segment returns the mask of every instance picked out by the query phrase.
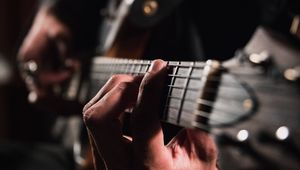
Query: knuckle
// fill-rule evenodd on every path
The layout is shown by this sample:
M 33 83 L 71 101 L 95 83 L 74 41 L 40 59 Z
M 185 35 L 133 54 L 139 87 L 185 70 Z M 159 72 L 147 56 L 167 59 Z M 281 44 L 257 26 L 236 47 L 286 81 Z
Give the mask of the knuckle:
M 112 75 L 112 76 L 109 80 L 108 82 L 115 84 L 116 84 L 123 81 L 131 81 L 133 80 L 133 76 L 122 74 L 114 74 L 116 75 Z
M 91 124 L 91 115 L 92 115 L 94 111 L 93 108 L 90 108 L 83 111 L 83 120 L 85 124 L 89 127 Z
M 83 112 L 83 120 L 87 127 L 91 127 L 90 128 L 95 126 L 98 122 L 99 123 L 100 118 L 99 120 L 97 117 L 97 113 L 98 115 L 97 109 L 93 106 L 89 108 Z
M 92 102 L 90 101 L 86 104 L 85 105 L 83 108 L 83 114 L 92 106 Z
M 117 88 L 118 90 L 123 91 L 129 88 L 132 84 L 131 82 L 120 82 L 119 84 L 118 82 Z
M 122 75 L 118 74 L 114 75 L 112 75 L 108 81 L 107 83 L 114 84 L 115 84 L 120 81 Z
M 121 74 L 114 74 L 116 75 L 112 75 L 111 80 L 113 81 L 117 81 L 123 77 L 121 76 L 125 76 Z

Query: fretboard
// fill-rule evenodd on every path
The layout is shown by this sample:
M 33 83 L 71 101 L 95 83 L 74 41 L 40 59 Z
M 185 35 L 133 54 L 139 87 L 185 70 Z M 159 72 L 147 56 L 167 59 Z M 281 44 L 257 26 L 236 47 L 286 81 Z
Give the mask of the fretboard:
M 206 62 L 194 62 L 172 61 L 166 62 L 169 68 L 168 79 L 166 86 L 166 91 L 162 103 L 164 103 L 161 113 L 161 120 L 172 124 L 190 128 L 200 128 L 208 131 L 211 125 L 217 125 L 227 123 L 239 118 L 242 113 L 250 110 L 243 110 L 243 101 L 249 98 L 248 94 L 240 84 L 229 74 L 221 74 L 223 70 L 219 62 L 209 60 Z M 100 57 L 95 57 L 92 62 L 92 65 L 90 73 L 90 92 L 89 98 L 95 95 L 99 90 L 107 81 L 112 75 L 117 74 L 144 75 L 147 72 L 150 66 L 151 62 L 150 60 L 141 60 L 119 59 Z M 231 104 L 234 104 L 237 109 L 232 109 Z

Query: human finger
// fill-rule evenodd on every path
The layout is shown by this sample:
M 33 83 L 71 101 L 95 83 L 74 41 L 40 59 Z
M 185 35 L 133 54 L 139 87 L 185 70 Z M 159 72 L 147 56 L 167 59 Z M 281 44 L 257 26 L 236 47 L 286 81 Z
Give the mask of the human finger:
M 163 87 L 167 72 L 166 62 L 159 60 L 153 61 L 149 70 L 144 77 L 141 83 L 139 91 L 139 95 L 137 100 L 137 104 L 132 117 L 133 137 L 133 145 L 136 158 L 134 159 L 140 160 L 141 164 L 136 166 L 145 166 L 145 164 L 153 164 L 149 162 L 145 163 L 144 160 L 157 161 L 164 161 L 166 157 L 165 147 L 164 145 L 163 134 L 160 122 L 159 115 L 161 103 L 161 99 L 163 91 Z M 152 159 L 147 159 L 150 157 Z
M 139 84 L 139 79 L 134 79 L 129 82 L 120 82 L 109 91 L 94 104 L 85 110 L 83 117 L 84 117 L 84 121 L 88 129 L 94 140 L 98 150 L 101 154 L 105 161 L 107 166 L 112 169 L 116 169 L 116 166 L 121 166 L 127 167 L 129 166 L 129 162 L 123 158 L 129 158 L 130 153 L 130 149 L 127 142 L 124 139 L 122 135 L 122 127 L 120 117 L 124 110 L 132 105 L 135 101 L 137 97 Z M 116 165 L 115 162 L 120 162 Z
M 116 74 L 118 75 L 113 75 L 107 82 L 97 93 L 88 103 L 84 106 L 83 111 L 84 112 L 90 107 L 96 103 L 98 101 L 108 92 L 113 88 L 119 84 L 119 83 L 124 82 L 128 82 L 133 81 L 134 78 L 132 76 L 123 74 Z
M 179 155 L 184 158 L 184 162 L 177 161 L 175 164 L 178 164 L 175 166 L 185 166 L 189 167 L 193 169 L 218 169 L 217 161 L 218 151 L 217 153 L 217 148 L 213 140 L 207 132 L 197 129 L 184 129 L 178 133 L 170 142 L 167 146 L 171 152 L 173 156 L 174 157 L 178 157 L 178 154 Z M 185 165 L 185 162 L 189 162 L 190 163 Z

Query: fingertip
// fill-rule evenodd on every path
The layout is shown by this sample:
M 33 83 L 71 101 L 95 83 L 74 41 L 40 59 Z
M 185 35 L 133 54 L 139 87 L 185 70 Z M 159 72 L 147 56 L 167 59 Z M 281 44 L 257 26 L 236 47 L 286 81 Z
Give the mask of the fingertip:
M 166 61 L 159 59 L 155 59 L 157 60 L 153 60 L 149 69 L 149 72 L 156 72 L 164 68 L 165 66 L 166 68 L 167 62 L 164 62 Z

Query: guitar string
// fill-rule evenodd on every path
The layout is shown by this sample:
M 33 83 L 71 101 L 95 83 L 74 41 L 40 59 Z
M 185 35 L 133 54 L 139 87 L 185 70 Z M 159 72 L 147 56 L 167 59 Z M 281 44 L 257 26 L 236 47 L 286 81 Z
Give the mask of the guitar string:
M 217 108 L 214 104 L 218 103 L 211 100 L 208 100 L 202 99 L 195 102 L 198 104 L 202 104 L 201 105 L 212 107 L 210 108 L 214 109 L 214 113 L 216 113 L 216 109 L 220 113 L 226 114 L 227 118 L 229 115 L 231 120 L 233 118 L 238 116 L 235 116 L 240 114 L 238 113 L 226 111 L 226 109 L 218 107 Z M 206 111 L 206 115 L 200 114 L 199 115 L 205 118 L 209 118 L 206 116 L 211 113 L 207 112 Z M 188 99 L 178 98 L 176 99 L 182 100 L 189 101 Z M 172 96 L 167 96 L 167 98 L 166 100 L 168 100 L 168 98 L 173 97 L 171 98 L 176 98 Z M 232 98 L 231 102 L 234 101 L 238 102 L 239 101 L 241 100 L 233 100 Z M 217 121 L 219 120 L 212 119 L 210 120 L 218 122 Z M 170 107 L 170 105 L 166 105 L 165 108 Z M 218 98 L 221 98 L 225 96 L 223 96 L 218 96 Z M 183 110 L 186 110 L 184 106 L 183 105 Z M 172 107 L 172 108 L 177 109 L 179 108 Z M 223 101 L 229 101 L 227 100 L 229 99 L 225 100 Z M 203 114 L 204 112 L 200 110 Z M 222 123 L 222 121 L 218 121 L 221 123 Z
M 203 129 L 209 131 L 209 130 L 208 126 L 200 123 L 198 123 L 198 128 L 200 125 L 202 130 Z M 140 66 L 140 71 L 142 68 L 142 66 Z M 147 66 L 150 66 L 150 64 L 147 64 Z M 144 70 L 149 70 L 147 68 Z M 174 124 L 179 124 L 177 122 Z M 136 73 L 139 74 L 140 74 L 140 72 Z M 124 73 L 128 72 L 130 71 L 127 71 Z M 142 73 L 143 75 L 146 71 L 143 73 Z M 135 74 L 133 73 L 131 72 L 131 74 Z M 124 67 L 126 68 L 126 66 Z M 128 69 L 124 69 L 126 70 Z M 111 74 L 113 74 L 112 72 Z M 132 70 L 133 70 L 133 69 L 132 68 Z
M 226 112 L 222 110 L 226 110 L 226 109 L 219 107 L 214 106 L 219 102 L 217 102 L 210 100 L 203 99 L 199 99 L 197 100 L 196 101 L 197 104 L 200 104 L 206 106 L 211 107 L 211 109 L 214 109 L 225 113 Z M 195 102 L 195 101 L 196 100 L 191 99 L 185 99 L 177 97 L 170 97 L 174 99 L 174 98 L 179 100 L 183 100 L 189 102 Z M 233 115 L 239 115 L 239 113 L 237 113 L 232 112 L 232 113 L 229 114 Z M 243 110 L 246 111 L 250 111 L 248 108 L 247 110 Z M 240 100 L 235 100 L 238 101 Z M 173 105 L 168 105 L 171 106 Z
M 121 59 L 111 59 L 105 58 L 99 59 L 99 58 L 96 60 L 94 60 L 94 66 L 105 65 L 149 65 L 149 66 L 151 65 L 151 61 L 149 60 L 139 60 Z M 204 68 L 206 64 L 205 62 L 197 61 L 167 61 L 167 65 L 169 66 L 178 67 L 189 67 L 193 66 L 193 68 Z
M 217 80 L 217 77 L 211 76 L 208 81 L 211 82 L 220 83 L 219 88 L 221 87 L 224 88 L 232 88 L 232 89 L 241 87 L 237 82 L 230 80 L 225 79 L 223 80 Z M 111 74 L 106 74 L 101 71 L 97 72 L 99 73 L 95 73 L 95 72 L 91 75 L 95 74 L 94 75 L 98 74 L 101 76 L 93 77 L 95 79 L 99 79 L 108 80 L 112 75 L 117 74 L 125 74 L 138 75 L 142 75 L 146 73 L 144 72 L 132 73 L 116 72 L 118 71 L 112 72 L 108 72 Z M 184 89 L 191 90 L 195 91 L 199 89 L 199 86 L 198 86 L 194 88 L 182 86 L 174 85 L 169 85 L 169 87 L 173 88 Z M 201 79 L 199 78 L 184 77 L 186 78 L 186 79 L 191 78 L 191 80 L 199 80 L 199 83 Z M 177 78 L 172 75 L 169 74 L 168 77 L 171 78 Z M 105 74 L 105 76 L 101 74 L 101 73 Z
M 150 65 L 143 66 L 134 68 L 135 67 L 130 68 L 126 67 L 126 65 L 125 64 L 123 69 L 122 66 L 117 65 L 113 66 L 109 65 L 102 66 L 98 65 L 98 67 L 95 67 L 91 70 L 95 73 L 99 73 L 116 74 L 122 73 L 125 74 L 145 74 L 147 71 L 147 69 Z M 179 78 L 186 78 L 193 79 L 198 80 L 196 79 L 201 79 L 202 74 L 196 75 L 192 73 L 191 75 L 187 76 L 184 75 L 179 73 L 180 74 L 169 74 L 167 75 L 172 77 Z M 219 81 L 220 77 L 216 76 L 209 76 L 209 80 L 212 81 Z M 192 66 L 187 66 L 186 69 L 189 69 L 195 67 L 191 65 Z M 135 71 L 135 70 L 139 70 L 140 71 Z M 202 70 L 198 70 L 201 71 L 200 74 L 202 71 Z M 202 66 L 201 68 L 203 68 Z M 179 67 L 178 69 L 180 69 Z M 106 68 L 107 67 L 109 68 Z
M 131 70 L 126 71 L 127 73 L 131 73 L 130 72 L 134 74 L 143 74 L 146 72 L 141 72 L 143 66 L 145 65 L 150 66 L 150 63 L 140 63 L 136 62 L 138 63 L 132 63 L 136 65 L 140 68 L 139 72 L 133 72 L 134 68 L 129 69 Z M 178 63 L 180 62 L 176 62 L 179 64 L 169 64 L 169 66 L 184 68 L 186 67 L 187 68 L 192 67 L 188 65 L 182 65 Z M 186 78 L 197 79 L 197 77 L 188 77 L 180 75 L 168 75 L 170 76 L 181 78 Z M 204 68 L 205 64 L 206 63 L 202 63 L 203 65 L 202 67 L 198 66 L 193 66 L 193 67 L 194 68 Z M 216 77 L 210 77 L 210 81 L 215 81 L 214 78 Z M 224 87 L 225 87 L 224 84 L 225 83 L 223 79 L 222 82 L 221 86 Z M 234 87 L 239 87 L 235 84 L 237 83 L 233 83 Z M 131 67 L 126 66 L 126 70 L 127 69 Z M 235 128 L 236 130 L 240 130 L 240 128 Z M 116 67 L 119 65 L 112 64 Z M 217 77 L 216 78 L 219 82 L 219 77 Z M 225 79 L 227 84 L 229 81 Z M 212 90 L 211 90 L 210 92 L 216 92 Z M 175 87 L 173 88 L 177 88 L 179 87 Z M 190 90 L 194 90 L 196 89 L 192 89 Z M 204 114 L 203 111 L 202 114 Z M 218 98 L 220 97 L 219 95 Z M 259 121 L 261 120 L 256 120 Z M 127 65 L 129 65 L 128 63 Z M 198 79 L 200 79 L 199 77 Z M 230 85 L 229 83 L 228 85 Z M 270 123 L 269 121 L 268 123 Z M 204 124 L 203 126 L 205 126 Z
M 269 127 L 271 126 L 275 128 L 282 126 L 282 124 L 277 124 L 273 122 L 267 121 L 262 121 L 259 117 L 255 116 L 251 116 L 251 121 L 255 123 L 262 123 L 268 126 Z M 207 118 L 207 114 L 208 115 L 212 113 L 209 113 L 205 112 L 207 113 L 202 112 L 198 112 L 201 113 L 204 118 Z M 244 127 L 237 127 L 236 130 L 238 131 L 242 129 Z M 215 120 L 211 119 L 214 121 L 218 121 L 219 120 Z M 229 114 L 232 114 L 230 111 Z M 287 122 L 286 124 L 288 124 Z
M 212 107 L 210 108 L 214 111 L 210 112 L 206 112 L 200 109 L 195 109 L 195 112 L 199 112 L 196 114 L 204 118 L 210 118 L 210 120 L 220 123 L 225 123 L 229 121 L 227 120 L 232 120 L 234 119 L 241 118 L 241 114 L 240 112 L 232 112 L 227 110 L 223 108 L 222 109 L 214 106 L 212 103 L 208 103 L 204 101 L 199 101 L 195 102 L 202 105 Z M 215 119 L 211 118 L 212 113 L 213 114 L 222 115 L 222 114 L 227 116 L 226 117 L 229 119 L 222 119 L 217 118 Z M 186 109 L 184 106 L 182 110 L 188 112 L 192 112 L 188 114 L 192 114 L 191 115 L 195 114 L 194 111 L 190 110 L 191 109 Z M 166 108 L 170 108 L 173 109 L 178 110 L 178 108 L 173 106 L 170 104 L 165 106 Z M 244 114 L 246 115 L 242 115 L 243 116 L 249 115 L 249 113 Z M 204 114 L 199 114 L 201 113 L 206 113 Z
M 93 65 L 95 66 L 93 70 L 95 72 L 113 73 L 118 74 L 118 73 L 133 74 L 145 74 L 148 69 L 147 69 L 150 65 L 150 60 L 143 60 L 149 62 L 145 63 L 133 62 L 136 60 L 118 59 L 111 59 L 103 58 L 104 62 L 104 63 L 98 63 L 97 65 Z M 203 62 L 186 62 L 190 64 L 183 65 L 181 64 L 176 64 L 168 62 L 168 66 L 183 68 L 183 67 L 189 69 L 199 68 L 203 69 L 205 67 L 205 63 Z M 168 76 L 179 78 L 196 79 L 194 80 L 201 79 L 201 75 L 199 75 L 195 76 L 195 74 L 191 74 L 191 76 L 186 76 L 179 74 L 169 74 Z M 220 81 L 220 77 L 213 76 L 209 76 L 209 81 L 219 82 Z M 135 71 L 133 70 L 138 70 L 134 68 L 136 64 L 137 66 L 138 64 L 139 71 Z M 145 67 L 144 71 L 140 71 L 143 70 L 142 67 Z M 118 68 L 120 69 L 114 69 L 114 67 Z M 104 68 L 108 66 L 110 68 Z M 112 63 L 112 62 L 116 62 L 117 63 Z M 116 71 L 116 70 L 120 70 L 121 71 Z M 121 63 L 119 62 L 117 61 L 121 61 Z M 201 64 L 201 66 L 198 65 Z M 107 62 L 106 64 L 105 61 Z M 124 68 L 121 67 L 123 66 Z
M 193 123 L 193 126 L 194 128 L 198 128 L 207 131 L 212 134 L 218 135 L 221 133 L 217 131 L 210 131 L 213 129 L 219 129 L 223 127 L 221 125 L 221 127 L 217 125 L 212 125 L 201 123 L 201 122 L 194 119 L 195 123 Z M 243 124 L 241 127 L 239 124 L 235 124 L 237 122 L 232 122 L 230 123 L 234 123 L 233 126 L 230 126 L 230 129 L 236 131 L 234 132 L 238 132 L 243 129 L 244 129 Z M 204 117 L 205 118 L 207 118 L 208 115 L 210 115 L 210 113 L 202 111 L 198 111 L 200 112 L 196 113 Z M 178 123 L 175 121 L 170 122 L 169 120 L 165 119 L 161 119 L 161 121 L 166 122 L 167 122 L 180 126 L 181 126 L 185 127 L 179 123 Z M 263 122 L 264 124 L 268 124 L 268 126 L 272 126 L 276 128 L 280 125 L 275 125 L 274 123 L 270 122 Z M 252 122 L 257 120 L 257 122 L 262 122 L 261 120 L 255 119 L 251 119 Z M 129 113 L 131 113 L 132 115 L 132 113 L 133 108 Z M 213 120 L 216 121 L 218 120 Z M 191 123 L 192 125 L 192 122 L 190 122 Z
M 190 88 L 183 87 L 185 86 L 180 87 L 180 86 L 169 85 L 169 87 L 174 88 L 181 88 L 187 90 L 197 90 L 200 88 L 195 89 L 197 88 L 194 89 Z M 217 91 L 217 90 L 209 88 L 205 90 L 207 91 L 206 92 L 212 93 L 216 93 Z M 171 77 L 175 75 L 171 75 L 169 73 L 169 76 L 171 76 Z M 223 85 L 222 85 L 223 87 L 225 86 Z M 237 87 L 236 84 L 235 86 Z M 111 74 L 113 74 L 112 72 Z M 216 79 L 215 81 L 217 81 Z
M 232 81 L 228 81 L 226 78 L 225 80 L 223 80 L 221 84 L 220 84 L 218 88 L 230 88 L 232 89 L 230 90 L 239 89 L 237 88 L 241 86 L 236 84 L 238 83 L 232 83 Z M 199 88 L 201 92 L 201 84 L 198 86 L 194 88 L 190 87 L 174 85 L 169 84 L 168 87 L 172 89 L 179 89 L 193 91 L 199 91 Z M 118 73 L 116 70 L 114 73 L 110 72 L 112 74 L 106 75 L 108 76 L 101 77 L 101 75 L 97 76 L 97 78 L 94 77 L 94 79 L 103 79 L 105 82 L 111 75 L 115 74 L 119 74 Z M 205 91 L 207 93 L 219 93 L 217 92 L 219 91 L 214 88 L 206 88 Z M 170 78 L 174 78 L 173 75 L 169 75 Z M 228 97 L 223 95 L 222 95 L 224 97 Z M 200 80 L 202 79 L 198 79 L 196 80 Z M 216 79 L 215 81 L 217 81 Z M 228 90 L 230 89 L 226 89 Z M 176 79 L 175 80 L 176 82 Z
M 148 63 L 128 63 L 126 64 L 122 64 L 126 69 L 125 68 L 125 73 L 134 74 L 143 74 L 146 72 L 141 72 L 143 66 L 141 64 L 145 65 L 149 67 L 151 65 Z M 171 64 L 169 63 L 168 62 L 169 66 L 180 67 L 185 67 L 189 69 L 193 68 L 191 67 L 198 68 L 204 68 L 202 67 L 196 66 L 196 67 L 193 65 L 187 65 L 185 66 L 177 64 Z M 193 79 L 191 78 L 198 79 L 195 77 L 190 77 L 192 76 L 187 77 L 182 75 L 170 74 L 168 76 L 173 78 L 175 77 L 186 78 Z M 134 72 L 134 70 L 137 70 L 131 65 L 134 64 L 135 64 L 139 66 L 139 70 L 138 72 Z M 210 77 L 210 81 L 219 81 L 219 77 Z M 198 115 L 208 118 L 208 113 L 204 114 L 203 113 L 205 112 L 200 112 L 202 113 L 201 115 L 199 111 Z M 120 69 L 120 64 L 112 64 L 108 66 L 111 68 L 112 67 L 119 67 Z M 103 65 L 102 68 L 98 71 L 104 72 L 102 71 L 106 71 L 105 70 Z M 206 103 L 201 103 L 199 104 L 204 104 L 209 106 L 213 106 Z M 110 70 L 110 74 L 113 74 L 118 72 L 114 71 L 114 73 L 112 73 Z M 190 90 L 185 88 L 187 87 L 182 87 L 186 89 L 184 90 Z M 145 70 L 148 70 L 148 68 L 145 68 Z M 212 92 L 215 92 L 215 90 L 212 90 Z M 216 120 L 211 120 L 214 121 L 218 121 Z M 205 65 L 205 63 L 202 64 Z M 173 86 L 173 87 L 177 88 L 174 86 Z M 214 110 L 216 108 L 215 106 Z M 120 70 L 122 70 L 121 68 Z
M 267 122 L 263 121 L 260 120 L 259 117 L 251 116 L 251 121 L 257 123 L 262 122 L 260 123 L 267 124 L 269 126 L 271 126 L 275 128 L 280 127 L 278 126 L 282 126 L 280 124 L 276 124 L 272 122 L 268 121 Z M 208 118 L 208 115 L 211 115 L 211 113 L 200 111 L 199 110 L 198 114 L 203 117 L 206 118 Z M 233 129 L 237 131 L 241 130 L 242 129 L 244 128 L 242 127 L 231 127 L 231 129 Z M 214 121 L 218 121 L 219 120 L 213 119 L 210 120 Z M 211 127 L 214 128 L 219 128 L 217 127 Z M 202 126 L 205 126 L 203 123 Z M 228 114 L 232 114 L 231 112 Z M 165 121 L 167 120 L 162 120 Z M 208 129 L 203 129 L 206 130 Z

